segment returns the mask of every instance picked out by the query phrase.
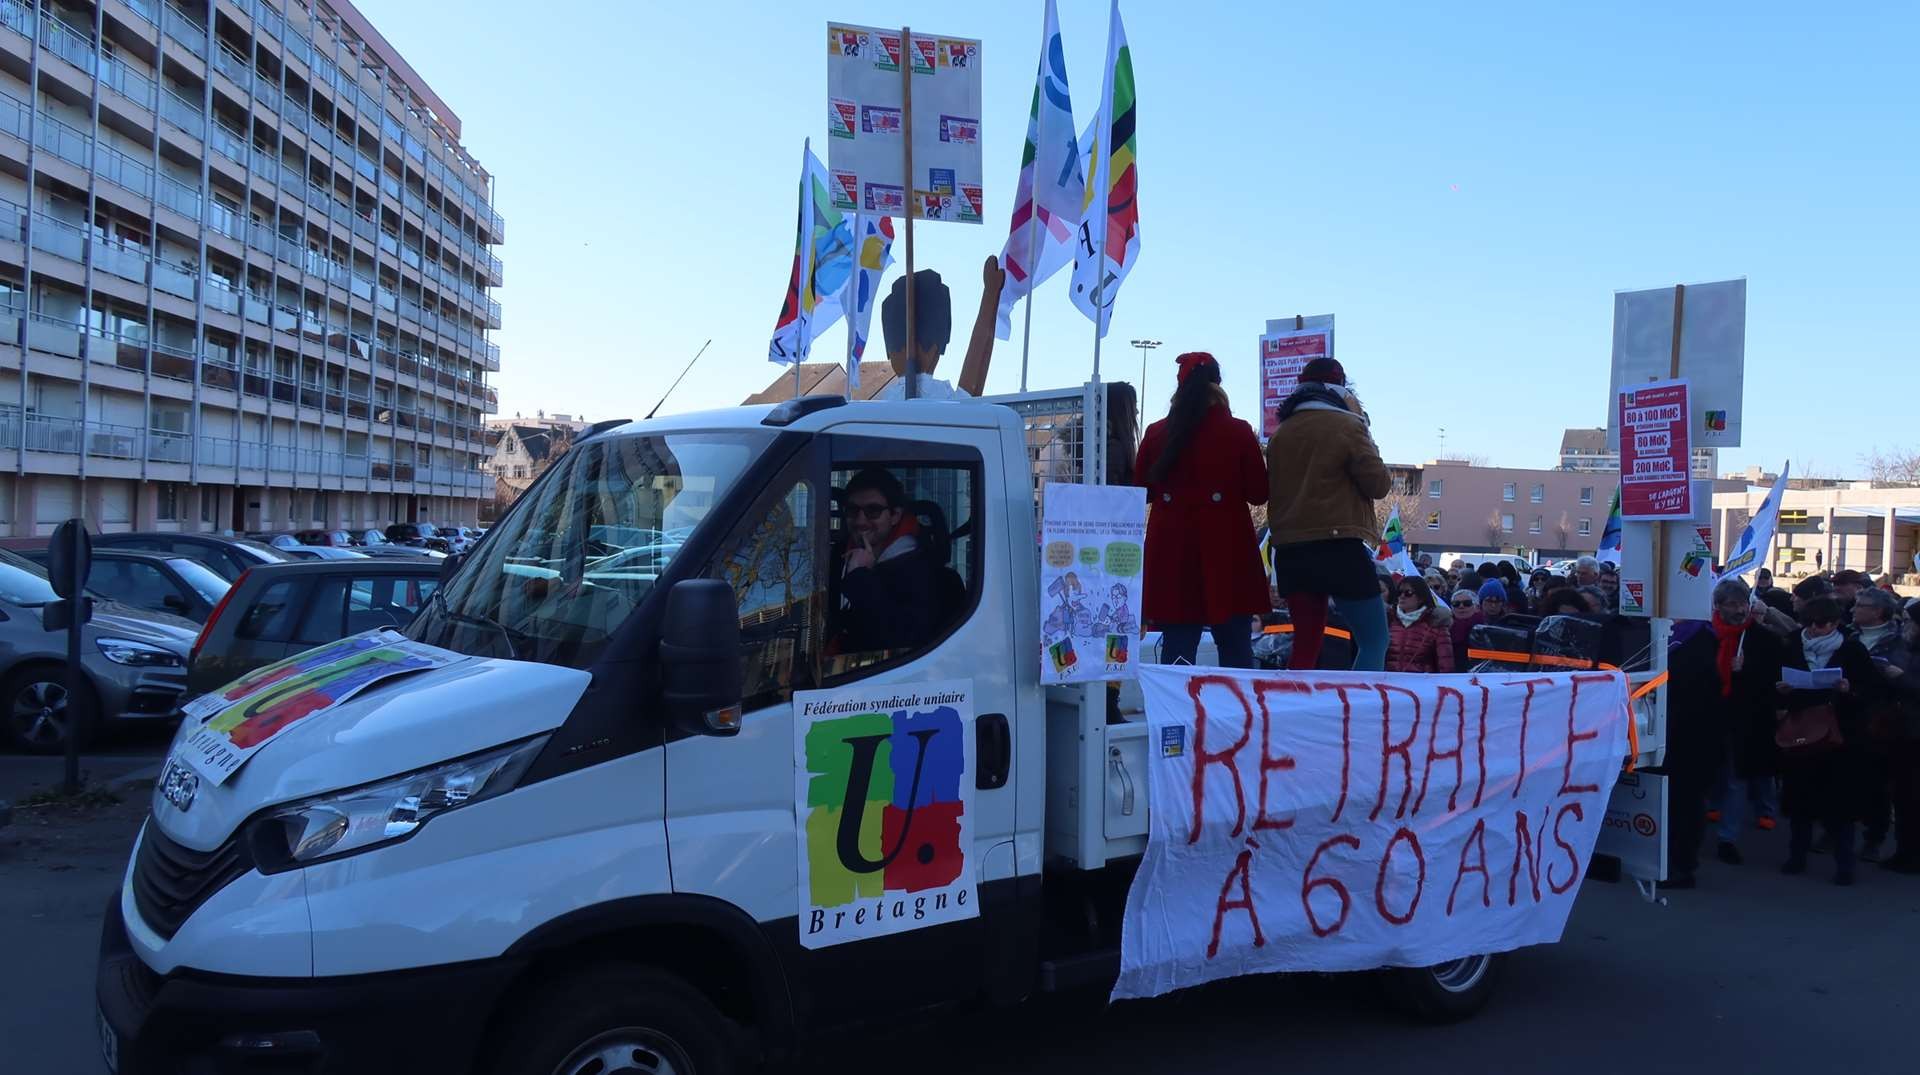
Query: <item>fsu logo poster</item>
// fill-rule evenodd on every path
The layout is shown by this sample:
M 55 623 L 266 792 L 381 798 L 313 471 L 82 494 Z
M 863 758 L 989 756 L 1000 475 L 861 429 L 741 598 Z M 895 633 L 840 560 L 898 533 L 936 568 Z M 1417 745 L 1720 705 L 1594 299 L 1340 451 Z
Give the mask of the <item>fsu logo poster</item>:
M 801 945 L 811 949 L 888 935 L 978 916 L 973 843 L 974 738 L 970 680 L 928 683 L 861 684 L 842 689 L 795 693 L 796 819 L 799 845 L 798 920 Z

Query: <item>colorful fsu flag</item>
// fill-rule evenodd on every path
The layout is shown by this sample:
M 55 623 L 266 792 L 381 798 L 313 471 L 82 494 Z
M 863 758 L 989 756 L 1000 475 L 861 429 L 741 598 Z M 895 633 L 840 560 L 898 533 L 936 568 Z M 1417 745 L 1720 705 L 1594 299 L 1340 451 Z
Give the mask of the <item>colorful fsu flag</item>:
M 1111 9 L 1105 80 L 1096 121 L 1096 138 L 1092 150 L 1093 171 L 1089 174 L 1084 205 L 1076 237 L 1072 301 L 1097 327 L 1097 334 L 1103 338 L 1109 327 L 1108 318 L 1115 295 L 1140 254 L 1140 238 L 1137 193 L 1134 74 L 1117 0 Z
M 1617 565 L 1621 563 L 1622 531 L 1621 502 L 1619 489 L 1616 487 L 1611 503 L 1610 509 L 1596 555 L 1598 561 Z
M 795 256 L 788 288 L 770 345 L 769 360 L 779 364 L 795 364 L 807 360 L 814 334 L 811 326 L 824 299 L 841 292 L 853 270 L 853 233 L 851 220 L 832 205 L 826 170 L 808 145 L 803 146 L 803 167 L 799 185 Z
M 1066 67 L 1054 0 L 1047 0 L 1041 51 L 1009 234 L 999 260 L 1006 276 L 997 311 L 996 336 L 1005 341 L 1012 333 L 1011 310 L 1019 298 L 1026 296 L 1072 260 L 1073 229 L 1087 197 L 1081 150 L 1075 132 Z
M 1380 544 L 1375 554 L 1376 561 L 1386 566 L 1389 571 L 1402 577 L 1419 574 L 1418 568 L 1412 561 L 1406 550 L 1402 520 L 1399 508 L 1395 506 L 1391 511 L 1383 532 Z
M 837 302 L 851 311 L 848 321 L 850 343 L 847 359 L 847 375 L 849 391 L 860 386 L 859 368 L 869 339 L 871 321 L 884 271 L 892 264 L 891 249 L 894 233 L 890 217 L 863 215 L 855 218 L 854 234 L 858 237 L 854 270 Z M 825 322 L 816 320 L 816 335 Z
M 1784 494 L 1788 487 L 1790 466 L 1789 462 L 1741 534 L 1738 544 L 1728 557 L 1724 565 L 1715 575 L 1715 581 L 1744 574 L 1759 567 L 1768 566 L 1766 562 L 1777 526 L 1778 515 Z

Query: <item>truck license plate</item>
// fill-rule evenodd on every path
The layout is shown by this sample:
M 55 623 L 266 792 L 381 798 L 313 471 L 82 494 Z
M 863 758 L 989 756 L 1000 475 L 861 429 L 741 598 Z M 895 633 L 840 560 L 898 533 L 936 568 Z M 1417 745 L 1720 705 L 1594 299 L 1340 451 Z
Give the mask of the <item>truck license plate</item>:
M 97 1007 L 96 1012 L 102 1056 L 109 1074 L 116 1075 L 119 1069 L 119 1047 L 117 1033 L 101 1011 Z

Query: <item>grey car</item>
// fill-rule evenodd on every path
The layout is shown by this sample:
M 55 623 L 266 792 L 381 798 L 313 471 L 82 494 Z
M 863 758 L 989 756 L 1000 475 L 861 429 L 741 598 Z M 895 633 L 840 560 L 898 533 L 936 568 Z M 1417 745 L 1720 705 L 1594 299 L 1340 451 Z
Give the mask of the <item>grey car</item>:
M 83 628 L 82 652 L 88 697 L 82 707 L 81 742 L 111 723 L 124 720 L 165 720 L 173 716 L 186 685 L 187 660 L 198 629 L 191 621 L 143 611 L 96 597 L 93 620 Z M 10 552 L 0 551 L 0 739 L 13 748 L 35 753 L 61 753 L 71 726 L 65 677 L 65 633 L 44 631 L 41 616 L 43 606 L 56 597 L 43 568 Z

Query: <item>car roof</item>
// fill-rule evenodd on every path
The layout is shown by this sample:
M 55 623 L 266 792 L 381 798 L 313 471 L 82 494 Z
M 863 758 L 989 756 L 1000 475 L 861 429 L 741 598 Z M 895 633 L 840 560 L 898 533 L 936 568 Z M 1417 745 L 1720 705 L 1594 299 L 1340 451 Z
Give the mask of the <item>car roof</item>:
M 92 550 L 94 559 L 109 559 L 119 561 L 148 561 L 159 563 L 174 560 L 191 559 L 176 553 L 106 547 Z M 37 561 L 48 554 L 48 548 L 42 547 L 37 549 L 9 550 Z
M 338 575 L 391 575 L 411 577 L 433 577 L 439 574 L 442 560 L 437 560 L 365 557 L 357 560 L 303 560 L 282 563 L 264 564 L 249 569 L 247 577 L 274 580 L 291 577 Z

